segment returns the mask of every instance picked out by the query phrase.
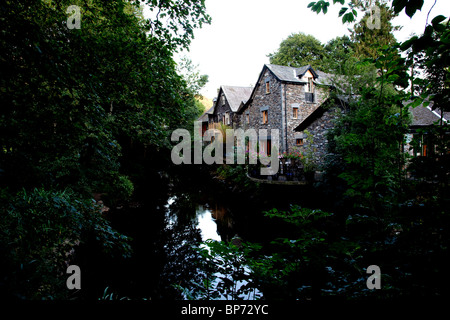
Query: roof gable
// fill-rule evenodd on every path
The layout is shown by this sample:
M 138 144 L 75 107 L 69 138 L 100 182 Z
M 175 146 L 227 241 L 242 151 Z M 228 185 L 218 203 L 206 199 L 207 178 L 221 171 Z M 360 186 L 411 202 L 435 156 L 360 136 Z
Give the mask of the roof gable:
M 422 104 L 416 107 L 409 107 L 409 111 L 412 116 L 412 120 L 411 127 L 431 126 L 437 121 L 441 120 L 440 110 L 432 110 L 432 107 L 429 106 L 425 107 Z M 443 118 L 443 122 L 447 122 L 448 120 L 444 111 Z
M 268 70 L 274 75 L 276 79 L 283 82 L 286 82 L 304 85 L 308 83 L 300 78 L 309 70 L 314 77 L 314 83 L 321 85 L 330 85 L 330 79 L 332 75 L 320 71 L 316 71 L 309 65 L 298 68 L 291 67 L 272 64 L 265 64 L 258 78 L 257 83 L 254 87 L 246 103 L 238 108 L 239 113 L 243 112 L 248 106 L 251 101 L 254 97 L 257 88 L 259 83 L 261 82 L 266 70 Z
M 270 64 L 264 65 L 275 75 L 277 79 L 281 81 L 295 83 L 304 84 L 307 82 L 303 80 L 302 81 L 302 77 L 309 71 L 312 75 L 315 81 L 319 78 L 328 74 L 323 72 L 319 72 L 315 71 L 311 65 L 303 66 L 299 68 L 278 65 Z
M 252 87 L 247 87 L 227 86 L 222 86 L 221 88 L 227 100 L 232 112 L 237 112 L 243 101 L 244 105 L 250 97 L 252 93 L 253 89 Z
M 294 130 L 295 131 L 302 131 L 309 127 L 315 120 L 322 117 L 326 111 L 330 110 L 330 107 L 337 107 L 344 108 L 342 107 L 348 104 L 348 99 L 345 97 L 340 97 L 342 96 L 334 98 L 329 98 L 324 102 L 314 111 L 301 122 Z

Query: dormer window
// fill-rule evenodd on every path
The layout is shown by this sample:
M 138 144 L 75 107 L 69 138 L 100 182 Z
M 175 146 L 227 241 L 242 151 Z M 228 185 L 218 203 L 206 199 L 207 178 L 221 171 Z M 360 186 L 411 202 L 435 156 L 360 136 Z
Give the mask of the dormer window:
M 313 79 L 312 77 L 308 77 L 307 80 L 307 84 L 305 90 L 305 101 L 312 103 L 316 102 L 315 101 L 314 92 L 314 86 Z

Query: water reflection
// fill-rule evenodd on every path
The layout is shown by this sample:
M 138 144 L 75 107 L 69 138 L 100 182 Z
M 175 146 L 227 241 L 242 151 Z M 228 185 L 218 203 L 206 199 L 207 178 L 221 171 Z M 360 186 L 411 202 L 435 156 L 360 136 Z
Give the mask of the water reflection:
M 202 241 L 210 239 L 220 241 L 230 241 L 232 237 L 234 223 L 232 218 L 225 207 L 217 204 L 209 205 L 208 203 L 200 204 L 196 202 L 189 202 L 189 207 L 186 211 L 186 201 L 192 201 L 192 199 L 186 199 L 187 195 L 184 194 L 171 196 L 168 200 L 166 206 L 167 211 L 166 212 L 167 228 L 172 228 L 178 224 L 194 224 L 200 232 Z
M 218 234 L 216 221 L 213 217 L 213 213 L 202 205 L 199 205 L 197 211 L 198 225 L 198 229 L 200 230 L 203 242 L 209 239 L 220 241 L 222 240 L 219 234 Z
M 112 211 L 109 215 L 116 229 L 132 238 L 133 255 L 130 259 L 117 263 L 101 262 L 100 257 L 93 256 L 89 258 L 90 266 L 85 269 L 93 270 L 88 282 L 98 285 L 97 291 L 94 295 L 99 296 L 107 286 L 121 296 L 138 299 L 143 297 L 154 299 L 180 299 L 184 298 L 173 285 L 179 285 L 187 288 L 192 286 L 192 282 L 201 283 L 204 279 L 204 274 L 199 273 L 199 264 L 202 258 L 194 248 L 199 246 L 201 242 L 210 239 L 217 241 L 230 241 L 236 233 L 232 210 L 221 203 L 216 203 L 215 194 L 207 196 L 198 192 L 173 192 L 168 196 L 163 196 L 142 206 Z M 109 270 L 108 274 L 96 270 Z M 102 279 L 97 278 L 102 274 Z

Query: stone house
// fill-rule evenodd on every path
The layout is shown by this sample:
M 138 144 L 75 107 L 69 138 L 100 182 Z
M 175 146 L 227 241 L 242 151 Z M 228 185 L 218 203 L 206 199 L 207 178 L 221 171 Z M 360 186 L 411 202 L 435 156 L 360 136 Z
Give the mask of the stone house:
M 280 148 L 279 152 L 288 152 L 303 145 L 304 136 L 293 131 L 297 127 L 317 109 L 326 99 L 330 90 L 329 79 L 331 75 L 315 70 L 309 65 L 298 68 L 269 64 L 265 64 L 247 102 L 240 107 L 238 111 L 240 117 L 240 127 L 245 130 L 249 128 L 256 129 L 268 129 L 268 135 L 267 144 L 260 146 L 260 150 L 270 152 L 271 142 L 270 129 L 278 129 L 280 134 L 279 139 Z
M 221 123 L 233 128 L 239 128 L 240 118 L 236 113 L 240 106 L 244 104 L 248 99 L 252 91 L 252 87 L 225 86 L 221 86 L 218 91 L 218 96 L 213 99 L 213 106 L 209 109 L 198 119 L 202 124 L 201 136 L 209 129 L 213 128 L 214 124 Z
M 225 86 L 221 86 L 219 90 L 218 95 L 213 106 L 214 107 L 212 115 L 209 119 L 210 124 L 215 123 L 221 123 L 226 125 L 232 128 L 237 128 L 239 124 L 239 117 L 236 113 L 241 105 L 246 103 L 251 93 L 253 88 L 251 87 Z
M 347 97 L 339 96 L 332 101 L 328 99 L 322 104 L 295 128 L 296 136 L 305 140 L 303 147 L 304 149 L 309 148 L 313 150 L 315 163 L 320 163 L 325 158 L 327 151 L 327 132 L 334 127 L 335 121 L 345 112 L 348 101 Z M 429 106 L 425 107 L 421 105 L 414 108 L 410 107 L 409 112 L 411 119 L 408 132 L 406 136 L 406 145 L 402 148 L 412 156 L 427 156 L 434 152 L 434 144 L 427 135 L 420 132 L 436 123 L 443 122 L 449 122 L 450 116 L 450 112 L 445 112 L 441 114 L 440 110 L 432 110 L 432 102 Z M 420 144 L 414 148 L 409 144 L 413 139 L 419 137 Z
M 336 97 L 333 99 L 328 99 L 320 105 L 317 109 L 304 119 L 300 123 L 294 130 L 297 138 L 304 141 L 300 149 L 304 152 L 308 150 L 312 151 L 315 164 L 321 164 L 327 153 L 327 147 L 328 143 L 327 134 L 329 130 L 334 128 L 335 121 L 345 112 L 348 102 L 345 97 Z
M 215 104 L 215 99 L 213 102 L 213 106 L 203 113 L 197 120 L 197 121 L 201 122 L 201 136 L 203 136 L 206 131 L 210 128 L 210 122 L 212 122 Z

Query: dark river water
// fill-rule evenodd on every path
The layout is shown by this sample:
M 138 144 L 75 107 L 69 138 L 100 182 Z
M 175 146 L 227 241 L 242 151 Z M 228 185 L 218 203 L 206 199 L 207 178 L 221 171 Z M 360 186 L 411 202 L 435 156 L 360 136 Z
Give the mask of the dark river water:
M 237 235 L 244 240 L 263 244 L 277 237 L 287 237 L 289 232 L 285 225 L 264 216 L 263 211 L 273 208 L 287 209 L 291 203 L 301 203 L 306 204 L 312 200 L 307 187 L 289 186 L 271 186 L 265 185 L 255 189 L 240 191 L 231 185 L 210 177 L 197 178 L 179 183 L 173 183 L 163 179 L 150 188 L 140 191 L 142 201 L 130 204 L 128 208 L 117 208 L 109 210 L 108 217 L 115 229 L 132 238 L 131 244 L 133 251 L 131 258 L 121 259 L 101 256 L 94 250 L 88 250 L 85 257 L 86 265 L 82 267 L 83 273 L 84 294 L 90 299 L 97 299 L 102 297 L 104 291 L 107 287 L 109 293 L 113 292 L 119 297 L 127 297 L 133 299 L 181 299 L 180 293 L 172 285 L 177 284 L 185 286 L 198 275 L 197 264 L 199 257 L 191 247 L 200 245 L 201 241 L 212 239 L 218 241 L 229 241 Z

